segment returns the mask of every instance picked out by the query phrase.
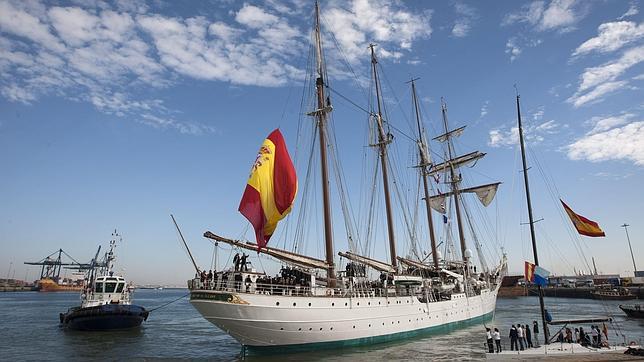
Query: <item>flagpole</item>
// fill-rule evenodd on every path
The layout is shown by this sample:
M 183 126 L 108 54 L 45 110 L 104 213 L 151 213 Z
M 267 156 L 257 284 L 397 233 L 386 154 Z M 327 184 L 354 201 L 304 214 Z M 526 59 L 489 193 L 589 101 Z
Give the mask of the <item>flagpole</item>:
M 535 266 L 539 266 L 537 249 L 531 201 L 529 189 L 528 170 L 525 153 L 525 146 L 524 142 L 520 108 L 520 101 L 519 103 L 520 96 L 517 94 L 516 98 L 519 136 L 522 160 L 524 180 L 528 212 L 530 229 Z M 549 344 L 549 339 L 544 305 L 543 292 L 540 284 L 537 283 L 540 306 L 545 344 Z

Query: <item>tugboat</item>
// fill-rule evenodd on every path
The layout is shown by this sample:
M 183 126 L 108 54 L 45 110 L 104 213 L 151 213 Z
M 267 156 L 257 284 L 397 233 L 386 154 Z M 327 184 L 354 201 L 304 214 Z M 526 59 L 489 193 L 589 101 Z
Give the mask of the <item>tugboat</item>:
M 133 288 L 127 284 L 125 278 L 114 274 L 113 265 L 115 258 L 114 251 L 117 239 L 121 240 L 119 234 L 115 231 L 110 242 L 110 250 L 105 255 L 103 261 L 96 262 L 100 251 L 100 246 L 86 273 L 85 286 L 80 296 L 81 302 L 80 306 L 70 308 L 66 313 L 60 313 L 60 322 L 62 327 L 74 330 L 95 331 L 126 329 L 138 327 L 147 319 L 149 312 L 143 307 L 131 304 L 131 299 Z

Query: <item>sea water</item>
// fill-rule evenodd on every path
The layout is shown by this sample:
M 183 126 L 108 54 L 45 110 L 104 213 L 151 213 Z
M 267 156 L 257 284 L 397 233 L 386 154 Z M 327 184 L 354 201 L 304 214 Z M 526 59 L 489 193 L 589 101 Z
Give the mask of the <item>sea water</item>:
M 138 329 L 114 332 L 83 332 L 63 330 L 59 326 L 59 313 L 64 312 L 70 307 L 79 304 L 79 296 L 75 293 L 55 293 L 18 292 L 14 293 L 0 293 L 0 360 L 113 360 L 159 358 L 203 359 L 221 361 L 242 360 L 240 344 L 204 319 L 185 298 L 152 312 L 146 322 Z M 335 361 L 438 360 L 476 360 L 485 358 L 485 326 L 500 328 L 504 346 L 510 346 L 507 338 L 511 324 L 532 325 L 533 319 L 540 322 L 539 305 L 537 297 L 521 297 L 509 299 L 499 299 L 494 318 L 484 324 L 480 323 L 448 333 L 426 335 L 398 342 L 343 349 L 325 350 L 285 355 L 245 356 L 246 361 Z M 644 320 L 629 319 L 618 309 L 619 301 L 601 301 L 581 299 L 546 298 L 547 308 L 555 319 L 609 316 L 615 318 L 612 324 L 607 323 L 609 342 L 644 342 Z M 134 295 L 135 304 L 152 309 L 188 294 L 186 289 L 166 289 L 162 290 L 137 290 Z M 590 325 L 583 325 L 584 330 L 590 331 Z M 551 326 L 551 333 L 556 332 L 555 326 Z

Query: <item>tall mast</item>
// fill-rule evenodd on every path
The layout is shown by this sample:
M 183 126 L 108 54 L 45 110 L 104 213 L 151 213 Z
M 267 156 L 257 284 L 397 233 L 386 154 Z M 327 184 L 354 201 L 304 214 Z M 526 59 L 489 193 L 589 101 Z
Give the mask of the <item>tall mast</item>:
M 393 220 L 388 179 L 387 154 L 387 144 L 391 142 L 391 141 L 385 132 L 382 119 L 382 112 L 380 96 L 380 85 L 377 72 L 377 61 L 374 50 L 374 44 L 370 44 L 371 54 L 371 60 L 374 77 L 374 81 L 376 92 L 378 112 L 376 119 L 378 131 L 378 145 L 380 154 L 383 182 L 387 221 L 391 261 L 391 265 L 397 270 L 397 260 L 395 240 Z
M 637 270 L 631 244 L 629 235 L 627 230 L 628 224 L 624 223 L 624 224 L 620 226 L 623 227 L 625 230 L 630 251 L 634 268 L 634 273 L 636 277 Z
M 461 253 L 464 262 L 466 259 L 466 247 L 462 222 L 461 215 L 458 184 L 460 180 L 460 177 L 457 178 L 454 165 L 451 161 L 453 160 L 452 155 L 453 151 L 452 148 L 451 137 L 448 126 L 447 115 L 447 107 L 444 101 L 441 98 L 441 107 L 442 115 L 445 131 L 446 141 L 448 153 L 450 176 L 456 214 Z M 470 272 L 466 266 L 465 273 L 466 275 Z
M 427 219 L 428 219 L 428 224 L 431 246 L 433 262 L 435 269 L 439 268 L 436 243 L 433 225 L 432 213 L 430 203 L 430 197 L 428 183 L 428 172 L 427 168 L 430 164 L 427 154 L 428 149 L 425 142 L 424 133 L 421 125 L 419 108 L 416 91 L 415 83 L 415 79 L 411 79 L 412 92 L 419 137 L 418 143 L 420 158 L 420 170 L 423 181 Z
M 320 30 L 320 20 L 319 5 L 316 0 L 315 7 L 316 22 L 315 27 L 316 65 L 317 75 L 316 81 L 317 103 L 318 108 L 316 111 L 319 135 L 320 153 L 320 161 L 322 184 L 324 222 L 326 259 L 328 265 L 327 274 L 327 286 L 331 287 L 335 287 L 336 283 L 334 260 L 333 241 L 331 211 L 326 147 L 327 143 L 326 126 L 326 122 L 327 114 L 332 108 L 325 105 L 324 80 L 325 75 Z
M 530 229 L 535 266 L 539 265 L 537 250 L 535 232 L 529 187 L 528 174 L 528 170 L 525 153 L 525 147 L 524 143 L 522 123 L 521 118 L 520 103 L 519 101 L 520 97 L 517 93 L 516 102 L 520 145 L 522 158 L 523 171 L 526 195 Z M 541 286 L 537 284 L 542 319 L 542 323 L 544 334 L 545 344 L 549 344 L 549 339 L 545 313 L 543 294 Z

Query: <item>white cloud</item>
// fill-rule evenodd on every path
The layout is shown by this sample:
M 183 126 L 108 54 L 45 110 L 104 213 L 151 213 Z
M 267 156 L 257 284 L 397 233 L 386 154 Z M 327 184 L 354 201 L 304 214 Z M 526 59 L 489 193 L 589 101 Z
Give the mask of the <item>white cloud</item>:
M 574 24 L 578 19 L 573 7 L 575 4 L 575 0 L 553 0 L 543 13 L 543 16 L 539 25 L 541 30 L 548 30 L 560 28 L 567 28 Z
M 590 39 L 581 44 L 574 52 L 572 56 L 576 56 L 596 51 L 602 53 L 614 51 L 631 42 L 644 38 L 644 23 L 637 24 L 634 22 L 621 21 L 617 22 L 612 22 L 601 24 L 598 29 L 598 36 Z
M 639 12 L 638 7 L 637 9 L 636 3 L 632 2 L 631 2 L 628 10 L 621 16 L 617 19 L 621 19 L 619 20 L 632 16 L 637 15 Z
M 510 55 L 510 61 L 512 62 L 521 54 L 522 50 L 517 43 L 517 39 L 518 38 L 514 37 L 507 40 L 506 44 L 506 48 L 505 53 Z
M 267 12 L 260 8 L 252 5 L 245 4 L 237 13 L 235 20 L 241 24 L 247 26 L 251 28 L 263 28 L 271 25 L 278 22 L 279 18 L 276 16 Z
M 602 97 L 606 95 L 622 89 L 626 87 L 628 83 L 625 81 L 617 81 L 613 82 L 607 82 L 597 86 L 591 91 L 584 94 L 576 94 L 566 100 L 569 103 L 571 103 L 577 108 L 585 104 L 590 103 L 591 104 L 600 102 L 604 99 Z
M 575 0 L 552 0 L 547 7 L 543 1 L 534 1 L 525 5 L 518 11 L 506 15 L 502 21 L 502 25 L 510 25 L 516 23 L 526 23 L 530 25 L 537 31 L 547 31 L 551 30 L 568 31 L 586 14 L 580 7 L 580 3 Z
M 480 118 L 481 118 L 485 117 L 488 113 L 489 100 L 486 100 L 483 104 L 480 111 Z
M 466 37 L 471 29 L 472 24 L 478 17 L 477 11 L 472 7 L 460 2 L 454 4 L 457 17 L 454 25 L 452 29 L 452 35 L 456 37 Z
M 627 88 L 628 82 L 623 80 L 617 82 L 616 79 L 629 69 L 634 66 L 644 61 L 644 45 L 626 50 L 621 57 L 617 59 L 596 67 L 586 68 L 580 77 L 581 81 L 577 91 L 566 101 L 577 107 L 590 102 L 594 103 L 602 100 L 604 95 L 608 94 L 620 89 Z
M 354 0 L 348 5 L 340 2 L 323 9 L 323 25 L 327 26 L 340 45 L 344 56 L 351 63 L 357 63 L 364 59 L 369 59 L 365 51 L 370 41 L 378 44 L 378 51 L 381 58 L 391 57 L 396 58 L 402 57 L 404 53 L 396 49 L 410 51 L 413 41 L 417 39 L 430 38 L 432 31 L 430 24 L 431 12 L 413 13 L 397 6 L 395 1 L 387 0 L 368 1 L 364 0 Z
M 303 13 L 310 14 L 310 4 L 304 1 L 293 0 L 286 4 L 269 1 L 266 6 L 243 4 L 215 20 L 205 16 L 175 17 L 154 13 L 143 1 L 72 1 L 72 6 L 54 6 L 35 1 L 23 2 L 17 1 L 0 1 L 0 94 L 11 102 L 34 103 L 42 96 L 51 95 L 89 103 L 102 112 L 132 119 L 159 127 L 167 127 L 190 133 L 208 132 L 211 128 L 176 118 L 177 112 L 166 108 L 161 100 L 149 96 L 153 91 L 173 86 L 186 79 L 196 79 L 234 84 L 273 87 L 301 80 L 306 74 L 299 67 L 308 50 L 310 26 L 299 28 Z M 370 41 L 377 41 L 379 57 L 399 59 L 408 54 L 414 41 L 431 35 L 430 12 L 412 13 L 396 0 L 354 0 L 349 4 L 333 2 L 323 9 L 323 26 L 332 31 L 351 62 L 364 63 L 369 61 L 366 45 Z
M 559 130 L 559 124 L 552 120 L 535 125 L 524 125 L 523 130 L 525 142 L 535 144 L 543 142 L 547 134 L 556 134 Z M 508 147 L 516 145 L 519 143 L 519 135 L 518 126 L 513 126 L 509 128 L 498 128 L 489 131 L 489 136 L 488 145 L 492 147 Z
M 592 130 L 588 134 L 590 135 L 606 131 L 614 127 L 620 126 L 624 124 L 628 123 L 628 121 L 634 118 L 636 114 L 630 113 L 624 113 L 618 116 L 600 117 L 594 117 L 588 122 L 594 125 Z
M 521 35 L 510 37 L 506 43 L 505 53 L 510 55 L 510 61 L 512 62 L 518 58 L 525 48 L 530 48 L 538 46 L 542 41 L 539 39 L 531 39 Z
M 630 161 L 639 166 L 644 166 L 644 121 L 632 122 L 623 126 L 589 134 L 575 141 L 567 147 L 567 154 L 570 159 L 575 160 L 586 160 L 592 162 L 597 162 L 611 160 L 621 160 Z

